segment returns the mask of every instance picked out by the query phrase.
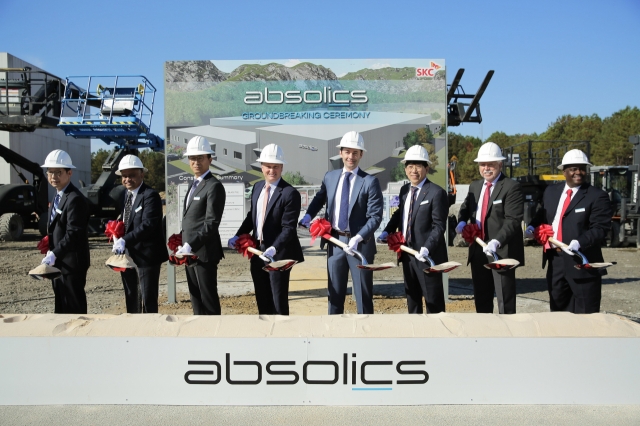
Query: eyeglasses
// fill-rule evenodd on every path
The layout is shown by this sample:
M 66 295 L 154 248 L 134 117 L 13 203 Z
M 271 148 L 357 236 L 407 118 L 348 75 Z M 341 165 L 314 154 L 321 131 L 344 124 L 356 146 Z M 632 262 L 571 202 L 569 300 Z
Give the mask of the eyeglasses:
M 199 162 L 203 161 L 207 158 L 209 158 L 204 155 L 199 155 L 201 156 L 189 156 L 188 158 L 190 162 Z
M 47 175 L 51 177 L 60 177 L 62 175 L 63 171 L 47 171 Z

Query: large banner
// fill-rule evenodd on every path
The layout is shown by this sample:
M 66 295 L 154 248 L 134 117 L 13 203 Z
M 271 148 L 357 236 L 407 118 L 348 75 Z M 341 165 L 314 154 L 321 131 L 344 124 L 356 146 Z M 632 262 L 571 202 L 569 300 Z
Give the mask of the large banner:
M 249 202 L 252 185 L 263 178 L 257 159 L 263 146 L 274 143 L 282 147 L 285 156 L 284 179 L 295 185 L 318 186 L 326 172 L 343 167 L 337 144 L 345 133 L 354 129 L 363 135 L 366 152 L 359 165 L 362 169 L 379 178 L 383 192 L 389 184 L 406 178 L 400 161 L 409 146 L 420 144 L 427 148 L 432 162 L 431 180 L 446 188 L 446 85 L 445 62 L 440 59 L 368 59 L 349 60 L 304 60 L 202 61 L 178 61 L 165 63 L 165 116 L 167 144 L 167 218 L 168 234 L 178 231 L 181 187 L 187 188 L 193 178 L 188 162 L 183 156 L 188 140 L 197 135 L 207 137 L 215 154 L 210 170 L 224 183 L 243 183 L 245 188 L 245 202 Z M 221 238 L 233 235 L 235 230 L 221 230 Z

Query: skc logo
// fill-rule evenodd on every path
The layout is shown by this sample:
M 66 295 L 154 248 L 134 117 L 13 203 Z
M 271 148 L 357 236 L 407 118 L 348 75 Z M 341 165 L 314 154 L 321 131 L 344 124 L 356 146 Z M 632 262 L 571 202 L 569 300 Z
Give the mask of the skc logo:
M 441 65 L 438 64 L 432 61 L 430 63 L 430 67 L 428 68 L 416 68 L 416 77 L 433 77 L 435 76 L 435 72 L 441 68 Z

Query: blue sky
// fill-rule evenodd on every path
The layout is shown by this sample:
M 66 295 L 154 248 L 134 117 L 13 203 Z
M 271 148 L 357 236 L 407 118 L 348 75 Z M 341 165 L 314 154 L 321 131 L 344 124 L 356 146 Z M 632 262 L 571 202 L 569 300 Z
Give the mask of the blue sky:
M 607 116 L 624 107 L 640 105 L 640 0 L 581 1 L 541 0 L 536 2 L 460 0 L 455 2 L 403 1 L 263 1 L 221 2 L 198 0 L 182 0 L 177 2 L 125 1 L 96 2 L 63 0 L 41 1 L 0 0 L 0 51 L 6 51 L 62 77 L 69 75 L 144 74 L 159 88 L 163 86 L 163 63 L 168 60 L 241 60 L 283 58 L 431 58 L 446 59 L 449 83 L 458 68 L 467 69 L 461 84 L 467 92 L 475 92 L 489 69 L 495 70 L 495 74 L 481 102 L 483 124 L 466 124 L 450 130 L 487 139 L 493 131 L 503 131 L 508 134 L 542 132 L 560 116 L 566 114 Z M 163 96 L 160 90 L 152 131 L 163 136 Z

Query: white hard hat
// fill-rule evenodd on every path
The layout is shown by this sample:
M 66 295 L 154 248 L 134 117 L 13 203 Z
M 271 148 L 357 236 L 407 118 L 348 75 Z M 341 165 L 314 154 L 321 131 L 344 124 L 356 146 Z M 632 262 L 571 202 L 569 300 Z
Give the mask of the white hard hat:
M 578 149 L 574 149 L 567 152 L 563 157 L 562 162 L 558 167 L 559 170 L 563 170 L 565 166 L 575 164 L 582 164 L 591 166 L 585 153 Z
M 502 161 L 506 159 L 506 158 L 502 156 L 501 148 L 497 144 L 493 142 L 486 142 L 479 148 L 478 155 L 474 162 L 487 162 Z
M 115 173 L 116 175 L 121 176 L 121 171 L 128 169 L 142 169 L 145 173 L 149 170 L 144 167 L 142 162 L 137 156 L 133 155 L 127 155 L 122 158 L 119 164 L 118 170 Z
M 189 140 L 186 151 L 184 155 L 185 157 L 198 155 L 211 154 L 215 154 L 211 149 L 210 144 L 207 139 L 201 136 L 195 136 Z
M 76 168 L 72 163 L 70 156 L 63 150 L 54 150 L 48 154 L 43 165 L 40 167 L 51 168 L 68 168 L 72 169 Z
M 269 144 L 262 149 L 259 159 L 256 161 L 260 162 L 278 164 L 287 164 L 284 160 L 283 152 L 281 148 L 277 145 L 273 144 Z
M 409 148 L 406 152 L 403 160 L 400 161 L 405 164 L 407 161 L 415 161 L 426 162 L 431 164 L 427 150 L 421 145 L 414 145 Z
M 358 132 L 354 131 L 350 131 L 345 134 L 342 138 L 339 145 L 336 146 L 339 148 L 348 148 L 357 149 L 367 152 L 364 148 L 364 141 L 362 136 Z

